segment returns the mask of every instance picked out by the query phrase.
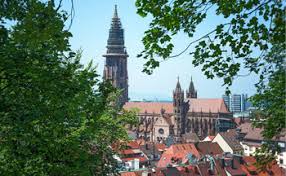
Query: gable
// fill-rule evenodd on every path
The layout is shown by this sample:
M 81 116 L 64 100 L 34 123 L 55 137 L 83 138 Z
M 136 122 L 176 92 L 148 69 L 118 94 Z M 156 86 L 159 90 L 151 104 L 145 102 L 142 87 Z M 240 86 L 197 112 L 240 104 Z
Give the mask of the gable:
M 218 144 L 223 151 L 224 152 L 228 152 L 233 153 L 233 151 L 231 147 L 229 145 L 220 134 L 221 133 L 218 133 L 215 138 L 214 138 L 212 142 L 214 143 L 215 142 Z

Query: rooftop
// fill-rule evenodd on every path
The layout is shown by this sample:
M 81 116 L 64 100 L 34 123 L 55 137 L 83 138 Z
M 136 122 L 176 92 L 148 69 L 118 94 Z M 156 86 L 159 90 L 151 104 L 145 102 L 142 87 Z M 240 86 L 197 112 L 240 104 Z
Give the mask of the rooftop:
M 189 112 L 201 112 L 210 113 L 208 112 L 217 113 L 217 112 L 224 113 L 229 113 L 229 112 L 222 98 L 206 99 L 201 98 L 197 99 L 193 98 L 191 99 L 189 99 L 188 98 L 190 107 Z
M 226 142 L 232 149 L 234 151 L 238 151 L 243 150 L 243 149 L 237 138 L 237 134 L 238 135 L 236 131 L 234 129 L 230 129 L 232 130 L 228 130 L 227 132 L 221 132 L 219 133 Z

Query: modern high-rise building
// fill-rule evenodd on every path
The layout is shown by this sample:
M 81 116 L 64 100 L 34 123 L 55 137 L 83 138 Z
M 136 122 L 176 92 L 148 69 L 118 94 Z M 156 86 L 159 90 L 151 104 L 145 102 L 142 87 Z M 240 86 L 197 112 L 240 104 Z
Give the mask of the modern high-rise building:
M 225 103 L 229 110 L 230 111 L 235 113 L 236 112 L 242 112 L 247 110 L 250 105 L 251 104 L 247 101 L 248 97 L 247 94 L 235 94 L 231 95 L 223 95 L 222 98 L 223 98 Z
M 120 18 L 118 17 L 117 6 L 115 6 L 114 14 L 112 20 L 111 27 L 109 31 L 109 36 L 107 42 L 107 53 L 102 56 L 106 58 L 103 76 L 104 80 L 108 80 L 111 81 L 112 85 L 122 91 L 120 96 L 118 100 L 118 104 L 121 106 L 128 102 L 128 82 L 127 61 L 128 55 L 126 49 L 124 45 L 124 31 L 121 24 Z
M 222 97 L 229 111 L 230 111 L 230 96 L 226 95 L 223 95 Z
M 231 97 L 231 102 L 230 100 L 231 104 L 231 108 L 230 108 L 232 112 L 241 112 L 242 110 L 241 101 L 242 103 L 241 99 L 241 95 L 237 94 L 233 94 Z
M 241 97 L 241 111 L 245 111 L 249 108 L 248 107 L 249 102 L 247 101 L 248 97 L 247 94 L 242 94 Z

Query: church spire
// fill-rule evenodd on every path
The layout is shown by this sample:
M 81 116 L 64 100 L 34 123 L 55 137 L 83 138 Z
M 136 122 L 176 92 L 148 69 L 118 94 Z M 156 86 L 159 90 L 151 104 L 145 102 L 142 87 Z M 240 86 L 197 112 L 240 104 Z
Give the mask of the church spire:
M 186 92 L 187 98 L 197 98 L 197 92 L 194 86 L 194 84 L 191 76 L 191 81 L 189 87 L 189 88 Z
M 117 5 L 115 5 L 114 13 L 113 18 L 118 18 Z
M 177 82 L 175 90 L 175 92 L 181 92 L 181 87 L 179 79 L 179 75 L 177 78 Z
M 194 84 L 191 76 L 191 81 L 189 87 L 189 91 L 193 91 L 191 92 L 195 91 Z
M 107 52 L 104 56 L 104 57 L 107 55 L 112 55 L 128 57 L 124 44 L 124 30 L 122 27 L 120 19 L 118 15 L 118 12 L 117 5 L 115 5 L 114 11 L 112 19 L 111 26 L 109 30 L 109 36 L 107 42 Z
M 175 90 L 173 91 L 173 95 L 174 101 L 179 100 L 177 101 L 183 102 L 184 98 L 184 92 L 181 88 L 180 81 L 179 80 L 179 76 L 177 79 L 177 82 Z M 179 104 L 181 104 L 180 102 Z
M 124 31 L 122 27 L 120 19 L 118 15 L 117 5 L 115 5 L 114 11 L 112 19 L 111 26 L 109 30 L 109 34 L 107 42 L 107 53 L 102 56 L 106 58 L 104 73 L 104 77 L 103 75 L 104 80 L 109 80 L 115 88 L 117 88 L 122 91 L 121 95 L 119 98 L 118 102 L 121 106 L 128 102 L 128 80 L 127 61 L 128 53 L 127 55 L 126 49 L 124 43 Z

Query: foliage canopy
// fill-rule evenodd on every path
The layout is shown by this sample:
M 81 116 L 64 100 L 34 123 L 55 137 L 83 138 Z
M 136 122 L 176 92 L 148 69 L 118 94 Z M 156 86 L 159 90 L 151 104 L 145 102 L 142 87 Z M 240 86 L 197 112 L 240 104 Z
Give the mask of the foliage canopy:
M 212 79 L 216 77 L 223 79 L 226 89 L 226 93 L 230 93 L 229 86 L 231 86 L 235 78 L 242 76 L 247 76 L 253 73 L 258 74 L 259 80 L 255 85 L 257 89 L 257 93 L 251 97 L 252 104 L 256 107 L 259 113 L 253 113 L 254 125 L 263 128 L 263 136 L 267 142 L 256 153 L 259 168 L 263 169 L 267 169 L 268 164 L 275 158 L 275 152 L 280 151 L 276 143 L 270 142 L 281 134 L 285 135 L 286 131 L 285 109 L 286 101 L 285 82 L 286 78 L 285 69 L 286 48 L 285 35 L 286 18 L 285 17 L 286 3 L 280 0 L 187 0 L 136 0 L 137 13 L 143 17 L 151 15 L 152 20 L 150 24 L 150 29 L 146 31 L 142 40 L 144 45 L 144 50 L 137 56 L 147 60 L 142 71 L 151 74 L 154 69 L 160 65 L 160 62 L 177 57 L 188 50 L 191 45 L 195 45 L 194 50 L 189 52 L 193 57 L 192 63 L 196 66 L 202 66 L 202 71 L 208 78 Z M 210 15 L 209 11 L 214 11 L 215 15 L 224 17 L 225 23 L 217 24 L 216 28 L 210 30 L 210 32 L 200 37 L 194 36 L 198 26 Z M 184 32 L 190 40 L 195 37 L 181 53 L 171 56 L 174 45 L 171 39 L 180 32 Z M 241 70 L 249 72 L 244 75 L 240 75 Z
M 212 79 L 215 77 L 222 78 L 226 87 L 226 92 L 230 93 L 229 87 L 237 76 L 246 76 L 252 73 L 258 74 L 259 80 L 256 84 L 257 89 L 257 94 L 252 97 L 252 102 L 260 110 L 264 112 L 264 120 L 256 119 L 258 125 L 264 129 L 263 134 L 266 139 L 271 139 L 285 130 L 285 106 L 286 102 L 285 95 L 285 32 L 285 9 L 286 3 L 280 0 L 198 0 L 136 0 L 137 13 L 143 17 L 150 15 L 152 20 L 150 24 L 150 28 L 146 31 L 142 41 L 144 45 L 144 50 L 137 56 L 146 59 L 143 71 L 149 74 L 164 61 L 178 56 L 187 51 L 191 45 L 195 45 L 194 50 L 189 52 L 193 57 L 192 63 L 196 66 L 202 66 L 202 71 L 208 78 Z M 203 36 L 194 36 L 198 26 L 211 15 L 210 11 L 215 12 L 215 15 L 223 17 L 225 22 L 219 24 L 207 34 Z M 173 37 L 180 32 L 185 33 L 189 39 L 195 38 L 182 52 L 176 55 L 171 55 L 173 50 L 174 45 L 172 41 Z M 240 75 L 241 70 L 250 72 L 244 75 Z
M 95 67 L 91 63 L 86 67 L 80 64 L 81 54 L 70 51 L 69 38 L 73 35 L 65 28 L 64 23 L 68 18 L 68 14 L 55 6 L 54 1 L 24 0 L 0 0 L 0 119 L 0 175 L 104 175 L 115 171 L 114 166 L 113 152 L 110 146 L 114 141 L 127 139 L 127 134 L 123 124 L 135 122 L 134 112 L 126 112 L 120 113 L 121 109 L 113 107 L 112 103 L 115 90 L 109 83 L 99 82 Z

